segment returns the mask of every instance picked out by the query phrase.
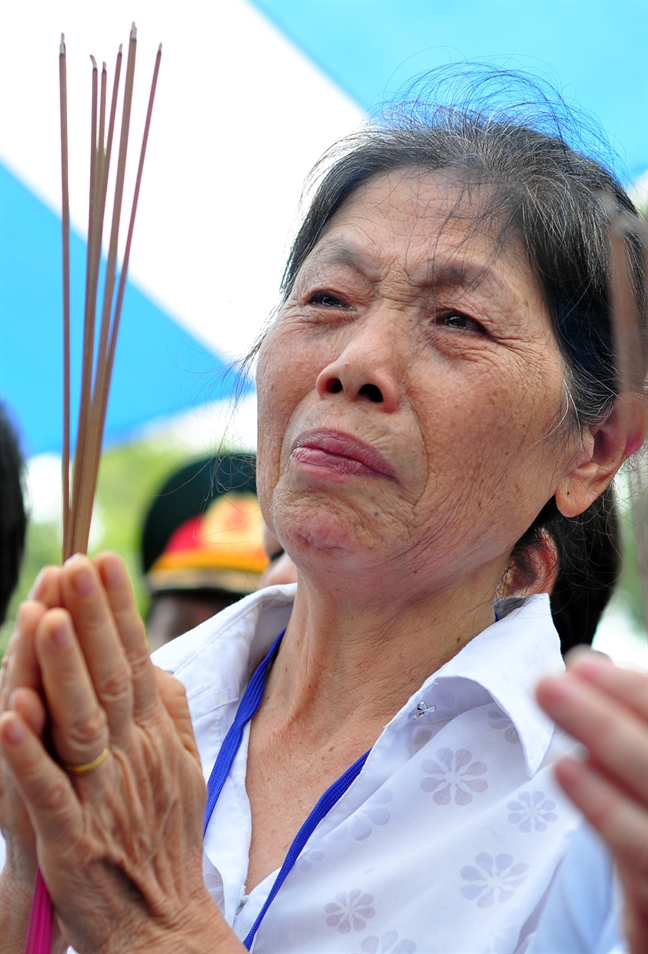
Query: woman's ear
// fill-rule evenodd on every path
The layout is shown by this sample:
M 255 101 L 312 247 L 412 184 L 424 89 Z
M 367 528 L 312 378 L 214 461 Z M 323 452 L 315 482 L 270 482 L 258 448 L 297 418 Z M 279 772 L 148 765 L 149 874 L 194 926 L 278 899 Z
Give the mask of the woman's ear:
M 557 507 L 564 516 L 573 517 L 583 512 L 607 487 L 625 460 L 642 446 L 648 429 L 648 407 L 642 395 L 626 394 L 617 398 L 610 413 L 602 423 L 584 428 L 581 446 L 572 459 L 568 470 L 556 489 L 555 496 Z

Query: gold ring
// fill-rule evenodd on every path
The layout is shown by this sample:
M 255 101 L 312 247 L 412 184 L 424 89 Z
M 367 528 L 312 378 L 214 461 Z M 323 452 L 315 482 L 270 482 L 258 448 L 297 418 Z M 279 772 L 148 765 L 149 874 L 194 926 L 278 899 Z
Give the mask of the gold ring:
M 110 753 L 110 749 L 106 747 L 99 756 L 89 762 L 78 765 L 67 764 L 63 766 L 66 772 L 80 776 L 88 774 L 95 770 L 103 763 Z

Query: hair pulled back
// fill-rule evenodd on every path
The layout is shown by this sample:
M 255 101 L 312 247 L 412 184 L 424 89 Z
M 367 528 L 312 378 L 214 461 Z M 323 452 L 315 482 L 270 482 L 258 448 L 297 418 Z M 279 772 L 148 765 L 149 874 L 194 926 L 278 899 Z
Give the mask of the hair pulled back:
M 314 169 L 314 194 L 290 253 L 281 288 L 289 296 L 300 269 L 339 210 L 364 185 L 382 175 L 409 168 L 416 173 L 451 172 L 470 201 L 473 188 L 479 189 L 479 201 L 474 204 L 475 224 L 497 225 L 500 247 L 511 238 L 521 242 L 544 299 L 565 365 L 565 425 L 581 427 L 598 423 L 607 416 L 619 392 L 613 352 L 608 279 L 608 225 L 611 208 L 632 221 L 639 215 L 611 167 L 612 154 L 592 122 L 572 111 L 548 84 L 526 75 L 484 66 L 469 66 L 445 68 L 420 78 L 365 128 L 334 146 Z M 526 552 L 537 544 L 542 531 L 549 533 L 558 551 L 559 571 L 551 603 L 564 648 L 579 642 L 589 642 L 619 574 L 619 524 L 611 487 L 583 515 L 568 521 L 550 500 L 513 550 L 513 559 L 523 566 Z M 628 228 L 625 241 L 645 348 L 648 334 L 645 317 L 642 244 L 639 232 Z

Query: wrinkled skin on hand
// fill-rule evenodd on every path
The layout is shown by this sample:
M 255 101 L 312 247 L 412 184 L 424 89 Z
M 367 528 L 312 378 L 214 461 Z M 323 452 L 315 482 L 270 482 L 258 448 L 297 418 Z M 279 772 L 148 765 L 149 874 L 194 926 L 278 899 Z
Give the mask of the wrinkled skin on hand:
M 50 601 L 22 613 L 9 670 L 10 704 L 2 716 L 0 734 L 3 755 L 11 777 L 6 800 L 8 838 L 20 860 L 17 868 L 22 878 L 34 877 L 33 831 L 40 863 L 64 938 L 80 952 L 173 951 L 243 951 L 205 890 L 202 877 L 202 821 L 206 792 L 183 686 L 151 664 L 143 625 L 137 613 L 123 563 L 109 553 L 92 562 L 80 557 L 49 573 L 53 586 L 48 594 Z M 45 707 L 56 761 L 48 755 L 38 734 L 38 722 L 26 717 L 27 710 L 44 716 Z M 111 754 L 95 771 L 83 776 L 66 773 L 60 765 L 82 765 L 98 757 L 108 746 Z M 19 799 L 26 805 L 32 832 Z M 59 606 L 51 606 L 58 588 Z
M 598 654 L 578 650 L 570 655 L 567 676 L 542 679 L 537 691 L 539 703 L 554 720 L 588 749 L 587 758 L 581 761 L 566 757 L 557 763 L 555 775 L 567 794 L 593 825 L 612 850 L 624 892 L 625 908 L 624 934 L 631 954 L 643 954 L 648 948 L 648 675 L 617 668 Z

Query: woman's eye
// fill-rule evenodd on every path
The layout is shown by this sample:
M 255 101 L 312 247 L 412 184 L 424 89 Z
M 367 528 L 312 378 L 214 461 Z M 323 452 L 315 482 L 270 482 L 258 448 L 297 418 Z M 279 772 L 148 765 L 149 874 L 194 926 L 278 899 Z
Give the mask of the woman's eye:
M 345 308 L 349 306 L 346 303 L 332 293 L 324 291 L 320 291 L 311 295 L 308 300 L 309 304 L 321 305 L 327 307 L 340 307 Z
M 461 331 L 473 332 L 483 335 L 486 333 L 482 324 L 476 320 L 468 316 L 458 312 L 449 312 L 437 316 L 435 324 Z

